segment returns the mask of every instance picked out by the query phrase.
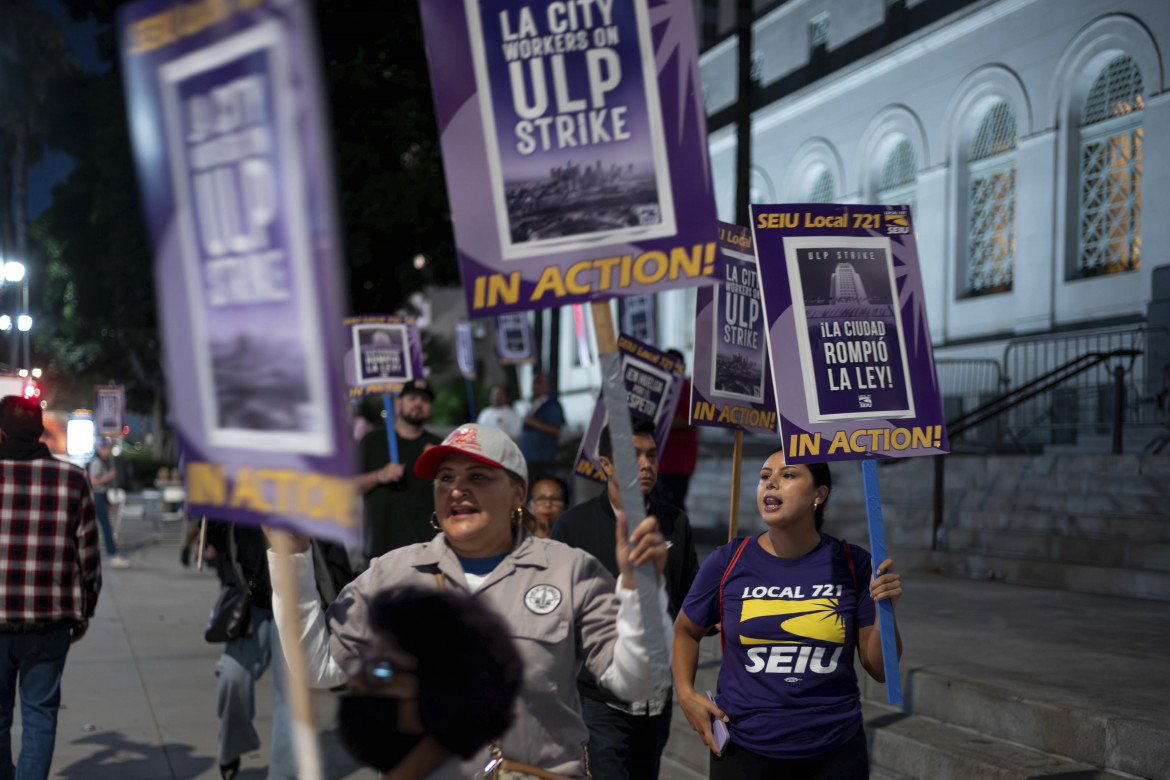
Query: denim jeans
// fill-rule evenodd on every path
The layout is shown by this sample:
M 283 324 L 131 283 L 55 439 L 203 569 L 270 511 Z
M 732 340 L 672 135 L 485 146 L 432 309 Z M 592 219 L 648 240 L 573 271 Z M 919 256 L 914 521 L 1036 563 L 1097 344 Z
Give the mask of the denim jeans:
M 61 679 L 72 634 L 70 626 L 62 624 L 42 633 L 0 633 L 0 780 L 44 780 L 48 778 L 54 749 L 61 695 Z M 13 768 L 11 736 L 15 698 L 19 684 L 23 733 L 19 763 Z
M 228 642 L 216 666 L 218 681 L 218 701 L 217 712 L 220 722 L 218 736 L 218 760 L 221 765 L 230 763 L 244 753 L 259 749 L 261 742 L 252 722 L 255 715 L 254 691 L 256 682 L 268 667 L 272 667 L 273 711 L 273 725 L 268 780 L 296 780 L 296 768 L 291 729 L 291 718 L 285 690 L 286 670 L 272 611 L 252 606 L 251 611 L 251 635 Z
M 582 711 L 589 732 L 588 753 L 590 775 L 601 780 L 657 780 L 661 755 L 669 736 L 672 707 L 670 701 L 662 714 L 656 716 L 632 715 L 610 707 L 603 702 L 582 696 Z
M 107 493 L 95 491 L 94 494 L 95 508 L 99 525 L 104 542 L 107 554 L 112 557 L 117 554 L 116 546 L 109 518 L 109 505 Z

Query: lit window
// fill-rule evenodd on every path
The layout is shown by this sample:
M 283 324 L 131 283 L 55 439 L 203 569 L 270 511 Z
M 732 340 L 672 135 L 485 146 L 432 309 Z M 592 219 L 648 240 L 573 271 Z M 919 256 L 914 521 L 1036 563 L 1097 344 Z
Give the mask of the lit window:
M 1141 232 L 1140 227 L 1141 200 L 1143 83 L 1139 69 L 1130 57 L 1124 55 L 1115 58 L 1102 69 L 1089 92 L 1080 129 L 1081 146 L 1080 165 L 1080 250 L 1076 276 L 1087 277 L 1136 270 L 1140 267 Z
M 912 145 L 908 139 L 902 138 L 891 151 L 882 168 L 878 189 L 878 202 L 883 205 L 909 205 L 913 215 L 916 207 L 916 179 L 918 167 L 915 153 Z
M 968 259 L 966 277 L 967 294 L 973 296 L 1010 291 L 1012 287 L 1013 265 L 1015 246 L 1014 214 L 1015 206 L 1017 129 L 1014 114 L 1005 102 L 1000 101 L 991 106 L 983 116 L 971 144 L 968 159 Z

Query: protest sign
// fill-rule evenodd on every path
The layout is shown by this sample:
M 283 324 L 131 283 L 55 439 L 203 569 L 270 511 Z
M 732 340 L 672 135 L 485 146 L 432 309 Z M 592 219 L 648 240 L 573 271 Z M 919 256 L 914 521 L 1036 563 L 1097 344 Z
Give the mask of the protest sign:
M 368 395 L 386 395 L 400 392 L 403 384 L 425 375 L 421 343 L 418 328 L 414 318 L 394 315 L 363 315 L 346 318 L 343 322 L 348 337 L 349 347 L 343 361 L 345 381 L 349 387 L 349 397 L 353 398 Z
M 193 5 L 175 0 L 145 0 L 119 8 L 118 25 L 129 117 L 142 202 L 153 247 L 170 401 L 184 456 L 189 512 L 234 522 L 265 523 L 346 541 L 360 538 L 344 391 L 336 367 L 340 360 L 341 279 L 333 184 L 325 126 L 328 110 L 321 93 L 316 39 L 307 3 L 297 0 L 282 3 L 248 2 Z
M 618 299 L 619 307 L 619 321 L 621 325 L 621 332 L 639 341 L 649 344 L 657 344 L 655 309 L 655 299 L 653 295 L 624 296 Z M 705 287 L 700 289 L 710 289 Z
M 753 236 L 760 275 L 781 434 L 788 463 L 933 455 L 949 451 L 926 314 L 926 305 L 908 207 L 903 206 L 811 204 L 752 206 Z
M 499 315 L 496 319 L 496 336 L 497 350 L 501 365 L 531 364 L 535 361 L 535 352 L 532 325 L 526 312 Z
M 660 451 L 664 447 L 681 390 L 684 367 L 681 361 L 653 347 L 622 334 L 618 339 L 617 346 L 629 415 L 634 422 L 647 421 L 655 425 L 655 439 Z M 575 475 L 601 483 L 607 481 L 596 452 L 601 431 L 608 422 L 607 406 L 604 398 L 599 396 L 591 419 L 581 443 L 573 469 Z
M 771 361 L 785 459 L 788 464 L 858 459 L 862 464 L 871 552 L 875 568 L 886 556 L 875 458 L 938 455 L 949 450 L 927 319 L 925 300 L 908 206 L 814 204 L 752 206 L 753 236 L 763 292 Z M 902 700 L 892 604 L 886 599 L 876 605 L 889 704 Z
M 308 3 L 302 0 L 189 3 L 178 0 L 143 0 L 118 8 L 119 44 L 140 193 L 152 244 L 170 402 L 184 459 L 188 513 L 226 521 L 268 525 L 352 543 L 361 539 L 344 387 L 336 370 L 342 355 L 340 245 L 317 43 Z M 315 733 L 301 644 L 286 646 L 292 716 L 302 738 Z M 314 780 L 323 776 L 317 739 L 296 739 L 298 777 Z M 292 583 L 291 542 L 276 534 L 274 582 Z M 286 591 L 284 618 L 294 637 L 300 634 L 294 594 Z
M 756 260 L 749 228 L 720 223 L 720 250 L 724 257 L 723 281 L 718 287 L 697 289 L 694 356 L 689 404 L 691 425 L 722 427 L 758 433 L 775 433 L 777 429 L 775 398 L 769 371 L 767 337 Z
M 457 361 L 459 368 L 465 379 L 474 380 L 476 376 L 473 335 L 470 322 L 457 322 L 454 327 L 454 331 Z
M 468 311 L 476 317 L 711 283 L 718 272 L 715 213 L 692 9 L 689 4 L 657 0 L 632 0 L 620 3 L 567 3 L 548 0 L 420 0 L 454 228 Z
M 124 435 L 125 417 L 125 393 L 124 386 L 101 385 L 95 386 L 94 419 L 96 435 L 110 437 Z

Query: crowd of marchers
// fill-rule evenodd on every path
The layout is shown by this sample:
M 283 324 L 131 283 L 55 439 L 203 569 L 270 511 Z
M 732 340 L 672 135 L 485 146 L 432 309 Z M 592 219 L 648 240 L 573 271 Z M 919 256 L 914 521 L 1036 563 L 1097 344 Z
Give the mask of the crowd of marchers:
M 442 440 L 427 429 L 436 393 L 426 378 L 407 383 L 394 401 L 392 421 L 370 404 L 355 406 L 356 489 L 363 499 L 362 545 L 353 549 L 284 532 L 211 521 L 204 536 L 187 538 L 183 563 L 200 537 L 222 580 L 242 586 L 249 598 L 247 630 L 226 642 L 217 664 L 218 771 L 227 780 L 240 773 L 242 758 L 262 745 L 252 722 L 255 683 L 271 668 L 274 711 L 268 778 L 297 778 L 283 648 L 300 643 L 313 687 L 339 688 L 338 730 L 353 756 L 393 780 L 487 777 L 655 780 L 676 703 L 710 752 L 710 778 L 868 778 L 868 760 L 853 653 L 872 677 L 883 680 L 882 644 L 875 623 L 875 602 L 900 599 L 902 583 L 890 560 L 880 562 L 822 531 L 833 481 L 827 464 L 789 465 L 779 449 L 758 466 L 757 509 L 764 532 L 732 540 L 699 562 L 685 505 L 698 456 L 698 438 L 682 404 L 661 449 L 652 426 L 635 422 L 632 439 L 644 519 L 630 529 L 619 492 L 611 432 L 603 428 L 597 454 L 607 483 L 597 495 L 575 502 L 559 445 L 566 418 L 546 375 L 536 373 L 527 414 L 516 414 L 502 386 L 491 389 L 491 405 Z M 61 676 L 69 646 L 83 637 L 101 588 L 100 527 L 108 566 L 127 566 L 110 532 L 107 492 L 114 470 L 105 440 L 87 471 L 54 459 L 41 441 L 40 407 L 9 396 L 0 403 L 0 518 L 5 566 L 0 576 L 0 721 L 10 729 L 16 690 L 20 692 L 24 733 L 16 765 L 8 732 L 0 736 L 0 778 L 48 778 L 55 736 Z M 694 687 L 701 638 L 719 634 L 724 653 L 715 693 Z M 647 626 L 662 625 L 674 683 L 653 680 Z M 656 571 L 657 598 L 640 600 L 633 572 L 641 564 Z M 31 570 L 53 572 L 49 596 L 29 585 Z M 282 599 L 294 599 L 300 632 L 284 624 Z M 288 552 L 292 566 L 279 568 L 276 556 Z M 291 572 L 292 582 L 272 582 L 277 572 Z

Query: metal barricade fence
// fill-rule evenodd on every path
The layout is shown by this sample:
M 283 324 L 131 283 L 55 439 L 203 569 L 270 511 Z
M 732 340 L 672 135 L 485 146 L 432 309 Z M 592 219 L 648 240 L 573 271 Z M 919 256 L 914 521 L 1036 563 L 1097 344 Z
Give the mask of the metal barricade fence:
M 935 360 L 945 420 L 952 420 L 969 411 L 977 408 L 1002 394 L 1006 389 L 1006 382 L 999 361 L 989 358 L 940 358 Z M 952 447 L 972 444 L 984 448 L 994 445 L 1000 434 L 1000 421 L 996 419 L 968 430 L 955 439 L 950 440 Z
M 1156 400 L 1167 380 L 1166 367 L 1170 365 L 1170 334 L 1164 329 L 1139 325 L 1074 333 L 1013 339 L 1005 349 L 1003 366 L 1007 387 L 1018 387 L 1088 353 L 1106 353 L 1120 349 L 1140 350 L 1141 354 L 1111 360 L 1021 404 L 1006 414 L 1003 423 L 1007 433 L 1017 440 L 1041 444 L 1076 444 L 1079 435 L 1104 435 L 1109 433 L 1114 415 L 1115 371 L 1119 366 L 1124 372 L 1123 422 L 1126 427 L 1154 427 L 1163 424 Z
M 185 494 L 181 485 L 163 485 L 156 488 L 126 492 L 124 501 L 119 505 L 111 504 L 111 521 L 120 546 L 132 547 L 144 544 L 163 544 L 169 546 L 183 545 L 190 522 L 185 513 Z

